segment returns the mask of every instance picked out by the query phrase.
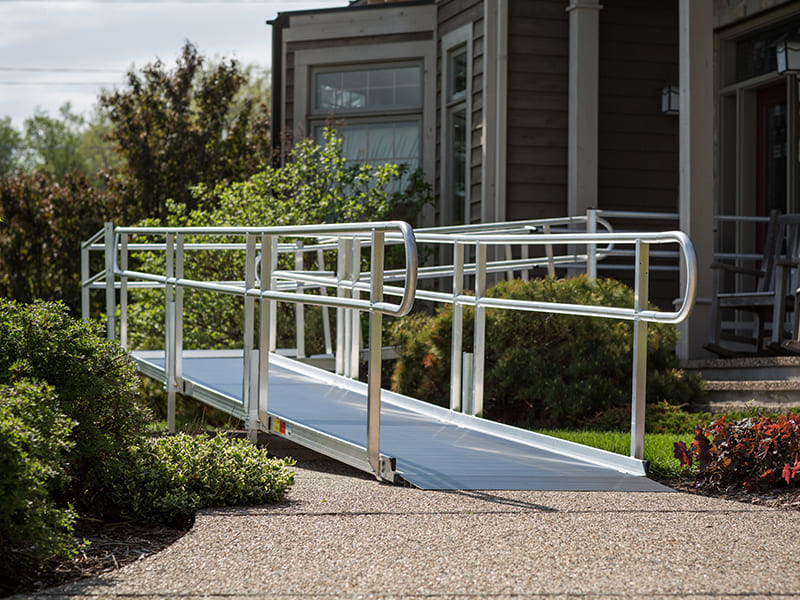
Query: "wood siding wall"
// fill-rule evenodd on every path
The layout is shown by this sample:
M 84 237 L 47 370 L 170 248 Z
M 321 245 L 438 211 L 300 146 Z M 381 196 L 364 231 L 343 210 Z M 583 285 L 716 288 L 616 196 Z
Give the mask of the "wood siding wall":
M 437 5 L 437 13 L 438 41 L 444 35 L 471 22 L 473 31 L 472 40 L 472 79 L 470 155 L 470 222 L 480 222 L 482 150 L 481 141 L 483 71 L 484 0 L 441 0 Z M 436 182 L 435 187 L 437 198 L 437 224 L 440 223 L 439 209 L 442 204 L 440 196 L 442 171 L 441 158 L 441 145 L 443 137 L 443 117 L 441 113 L 442 93 L 441 79 L 442 75 L 442 53 L 441 43 L 437 43 L 437 87 Z
M 678 212 L 679 159 L 678 117 L 663 115 L 661 111 L 661 90 L 668 83 L 678 84 L 678 8 L 674 0 L 611 0 L 604 3 L 600 15 L 599 185 L 598 200 L 600 208 L 616 210 L 641 210 L 667 212 Z
M 567 163 L 569 24 L 565 0 L 509 0 L 508 42 L 507 145 L 507 220 L 513 220 L 567 215 Z

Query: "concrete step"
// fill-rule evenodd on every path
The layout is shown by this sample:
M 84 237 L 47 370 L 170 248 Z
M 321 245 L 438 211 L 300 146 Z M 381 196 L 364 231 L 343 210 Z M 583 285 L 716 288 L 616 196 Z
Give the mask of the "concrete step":
M 687 361 L 684 365 L 684 370 L 689 374 L 699 374 L 704 380 L 707 393 L 702 402 L 695 405 L 693 409 L 714 412 L 723 412 L 744 410 L 754 407 L 776 412 L 782 412 L 800 407 L 800 356 L 781 357 L 760 357 Z

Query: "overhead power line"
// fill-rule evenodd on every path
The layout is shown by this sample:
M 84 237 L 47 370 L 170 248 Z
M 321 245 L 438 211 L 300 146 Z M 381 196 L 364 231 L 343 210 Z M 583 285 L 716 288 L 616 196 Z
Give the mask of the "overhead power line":
M 81 73 L 124 73 L 127 71 L 116 69 L 86 68 L 60 67 L 18 67 L 0 66 L 0 71 L 11 72 L 48 72 Z M 6 1 L 8 0 L 0 0 L 0 2 Z
M 109 86 L 120 85 L 120 82 L 97 82 L 75 81 L 4 81 L 0 80 L 0 85 L 27 86 L 95 86 Z M 1 1 L 8 1 L 6 0 L 0 0 Z

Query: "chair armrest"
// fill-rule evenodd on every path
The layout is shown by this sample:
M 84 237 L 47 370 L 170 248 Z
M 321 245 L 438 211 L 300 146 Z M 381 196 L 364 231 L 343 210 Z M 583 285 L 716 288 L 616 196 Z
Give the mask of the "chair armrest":
M 710 268 L 743 274 L 747 274 L 756 277 L 760 277 L 765 274 L 763 270 L 742 267 L 726 263 L 711 263 Z

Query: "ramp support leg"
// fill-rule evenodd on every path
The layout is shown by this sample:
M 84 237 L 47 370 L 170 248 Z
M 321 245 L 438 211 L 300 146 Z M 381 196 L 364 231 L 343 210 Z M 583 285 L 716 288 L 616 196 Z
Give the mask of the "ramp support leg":
M 379 311 L 371 309 L 369 315 L 369 349 L 368 382 L 367 437 L 367 452 L 369 462 L 376 476 L 380 479 L 385 469 L 380 456 L 381 371 L 382 325 L 382 315 Z M 371 280 L 370 299 L 371 305 L 383 301 L 384 242 L 384 232 L 373 230 L 372 235 L 371 263 L 372 269 Z
M 632 393 L 631 438 L 631 457 L 640 459 L 644 458 L 645 412 L 647 365 L 647 322 L 636 318 L 633 327 L 633 370 Z M 649 282 L 649 244 L 637 240 L 636 245 L 636 264 L 634 298 L 634 312 L 648 310 Z

